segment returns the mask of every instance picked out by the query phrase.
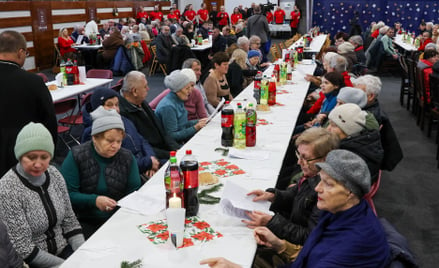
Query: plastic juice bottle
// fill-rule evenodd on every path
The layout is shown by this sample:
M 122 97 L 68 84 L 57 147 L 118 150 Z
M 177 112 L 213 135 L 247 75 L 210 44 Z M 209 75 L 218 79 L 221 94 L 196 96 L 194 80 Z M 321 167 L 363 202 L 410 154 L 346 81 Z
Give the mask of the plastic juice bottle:
M 243 110 L 240 102 L 239 104 L 238 102 L 237 107 L 238 107 L 235 113 L 234 118 L 234 139 L 233 146 L 238 149 L 245 149 L 246 145 L 246 114 Z
M 181 207 L 184 208 L 184 196 L 183 191 L 184 183 L 180 168 L 177 164 L 176 153 L 175 151 L 170 151 L 170 162 L 165 172 L 164 178 L 166 194 L 166 208 L 170 207 L 169 206 L 169 199 L 173 197 L 175 192 L 176 197 L 181 198 L 182 202 Z
M 268 105 L 275 105 L 276 103 L 276 84 L 275 77 L 272 77 L 269 82 L 268 91 Z
M 287 76 L 286 63 L 282 63 L 280 69 L 280 80 L 279 78 L 280 85 L 284 85 L 286 82 L 287 77 L 285 76 Z
M 60 65 L 60 73 L 62 73 L 62 78 L 61 87 L 65 86 L 66 84 L 67 86 L 66 70 L 66 66 L 64 60 L 61 60 Z
M 182 159 L 180 163 L 180 168 L 183 174 L 184 180 L 184 188 L 183 192 L 184 196 L 184 206 L 186 209 L 186 217 L 196 216 L 198 212 L 199 208 L 198 191 L 198 162 L 196 158 L 192 154 L 192 150 L 186 150 L 186 155 Z
M 246 145 L 247 147 L 251 147 L 255 146 L 256 142 L 256 130 L 257 116 L 256 111 L 253 106 L 253 103 L 249 103 L 247 108 L 246 115 Z
M 261 82 L 261 89 L 260 104 L 265 105 L 269 104 L 268 103 L 268 93 L 269 81 L 265 75 Z

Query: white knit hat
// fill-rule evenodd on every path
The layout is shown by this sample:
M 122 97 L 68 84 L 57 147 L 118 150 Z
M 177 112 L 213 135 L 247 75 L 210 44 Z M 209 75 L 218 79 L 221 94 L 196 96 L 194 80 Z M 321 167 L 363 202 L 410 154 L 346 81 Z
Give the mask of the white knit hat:
M 195 72 L 191 69 L 189 68 L 185 68 L 181 70 L 181 73 L 185 75 L 189 78 L 190 82 L 196 83 L 197 79 L 196 78 Z
M 338 126 L 346 135 L 350 136 L 354 136 L 358 134 L 366 128 L 366 117 L 367 113 L 360 108 L 357 104 L 349 103 L 348 104 L 344 104 L 333 109 L 329 114 L 328 118 Z
M 181 72 L 181 70 L 175 70 L 165 77 L 164 83 L 166 87 L 167 87 L 172 90 L 171 91 L 176 93 L 177 92 L 184 88 L 190 81 L 189 77 Z
M 367 97 L 364 91 L 360 89 L 351 87 L 344 87 L 342 88 L 341 88 L 337 96 L 337 99 L 342 101 L 346 104 L 348 103 L 352 103 L 357 104 L 360 108 L 364 108 L 366 106 L 367 102 Z

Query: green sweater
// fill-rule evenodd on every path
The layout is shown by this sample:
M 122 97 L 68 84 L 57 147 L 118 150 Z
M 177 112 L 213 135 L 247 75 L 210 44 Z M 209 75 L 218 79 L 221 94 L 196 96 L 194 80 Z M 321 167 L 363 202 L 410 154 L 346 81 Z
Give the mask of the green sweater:
M 105 212 L 98 209 L 96 205 L 96 198 L 101 195 L 107 196 L 107 187 L 104 172 L 106 167 L 112 160 L 112 158 L 105 158 L 99 155 L 95 150 L 93 145 L 93 155 L 97 161 L 100 167 L 100 174 L 97 187 L 95 193 L 92 194 L 80 193 L 80 180 L 78 167 L 70 150 L 61 167 L 61 172 L 65 178 L 71 202 L 77 214 L 79 219 L 87 219 L 91 220 L 96 219 L 102 221 L 104 221 L 110 217 L 114 211 L 112 212 Z M 131 166 L 130 174 L 127 182 L 126 195 L 136 190 L 140 187 L 140 179 L 135 157 L 133 155 L 133 160 Z

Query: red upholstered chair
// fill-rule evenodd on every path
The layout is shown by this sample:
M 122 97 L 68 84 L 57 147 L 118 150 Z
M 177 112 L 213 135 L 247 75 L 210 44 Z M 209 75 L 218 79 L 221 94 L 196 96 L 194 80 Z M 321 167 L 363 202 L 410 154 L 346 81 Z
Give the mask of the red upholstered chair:
M 113 77 L 113 73 L 111 70 L 103 69 L 89 69 L 91 70 L 87 71 L 87 75 L 86 73 L 87 78 L 101 78 L 112 79 Z
M 72 127 L 75 125 L 82 124 L 82 114 L 79 119 L 78 115 L 74 114 L 77 107 L 77 98 L 67 98 L 69 99 L 64 99 L 54 103 L 55 111 L 57 118 L 62 117 L 58 121 L 58 135 L 65 145 L 70 149 L 69 143 L 74 142 L 79 145 L 80 143 L 71 133 Z M 66 139 L 68 136 L 69 140 Z
M 379 189 L 382 172 L 380 169 L 377 181 L 371 185 L 370 191 L 363 197 L 369 204 L 375 215 L 377 215 L 373 200 L 373 198 L 378 190 Z
M 150 102 L 149 103 L 149 107 L 150 105 L 151 109 L 155 110 L 160 101 L 167 95 L 170 93 L 170 89 L 167 89 L 165 90 L 157 96 Z
M 47 77 L 44 73 L 35 73 L 42 78 L 44 82 L 45 83 L 49 81 Z

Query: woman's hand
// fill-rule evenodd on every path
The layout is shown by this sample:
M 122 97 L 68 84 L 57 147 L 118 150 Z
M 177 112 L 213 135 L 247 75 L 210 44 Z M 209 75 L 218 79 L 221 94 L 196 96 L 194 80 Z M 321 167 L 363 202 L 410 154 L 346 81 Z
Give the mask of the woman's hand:
M 243 223 L 247 224 L 247 227 L 253 229 L 256 227 L 261 226 L 266 226 L 268 222 L 272 219 L 272 216 L 263 212 L 257 211 L 253 211 L 251 212 L 245 212 L 250 219 L 251 220 L 242 220 Z
M 249 195 L 255 195 L 255 196 L 252 201 L 256 202 L 259 201 L 263 200 L 267 200 L 271 202 L 273 202 L 275 197 L 274 193 L 268 192 L 261 190 L 254 190 L 246 194 Z
M 207 118 L 202 118 L 204 119 L 199 119 L 196 125 L 194 126 L 197 131 L 198 131 L 202 128 L 207 124 Z
M 152 156 L 151 155 L 152 165 L 151 170 L 156 171 L 160 168 L 160 163 L 156 157 Z
M 96 199 L 96 207 L 100 210 L 106 212 L 108 212 L 114 210 L 117 205 L 117 202 L 114 200 L 108 197 L 104 196 L 98 196 Z
M 256 227 L 254 230 L 254 236 L 257 243 L 257 244 L 265 246 L 273 249 L 277 252 L 280 252 L 284 250 L 286 246 L 285 245 L 285 241 L 280 239 L 269 230 L 268 228 L 264 227 Z
M 322 124 L 323 120 L 328 116 L 325 114 L 318 114 L 315 120 L 316 120 L 315 124 L 316 123 Z
M 202 265 L 206 264 L 213 268 L 242 268 L 241 266 L 232 262 L 227 260 L 227 259 L 220 257 L 215 257 L 217 258 L 213 258 L 205 259 L 200 261 L 200 265 Z

